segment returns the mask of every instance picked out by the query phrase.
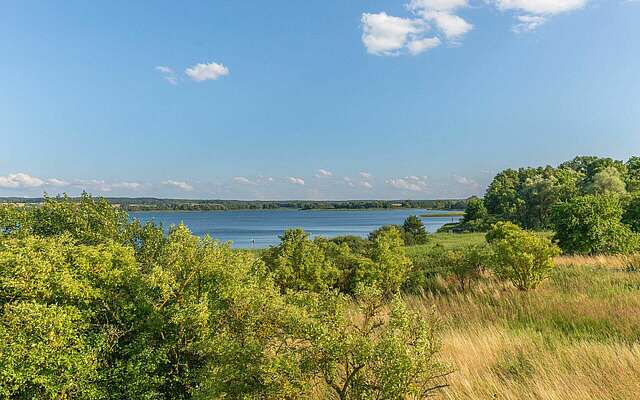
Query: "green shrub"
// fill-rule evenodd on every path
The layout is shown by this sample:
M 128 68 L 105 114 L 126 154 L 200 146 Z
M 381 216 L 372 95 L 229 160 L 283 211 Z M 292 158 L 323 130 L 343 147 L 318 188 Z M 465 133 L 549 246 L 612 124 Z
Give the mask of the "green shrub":
M 560 203 L 553 208 L 553 221 L 555 228 L 555 238 L 564 252 L 571 253 L 596 254 L 625 254 L 637 250 L 640 242 L 638 235 L 631 231 L 630 227 L 622 223 L 623 211 L 622 201 L 618 195 L 613 194 L 601 195 L 588 195 L 575 198 L 567 202 Z
M 382 292 L 375 288 L 361 288 L 357 291 L 355 308 L 343 297 L 332 294 L 299 299 L 310 314 L 308 319 L 300 323 L 307 344 L 303 349 L 305 363 L 316 366 L 320 398 L 355 399 L 403 399 L 407 398 L 422 399 L 435 394 L 437 389 L 447 385 L 444 379 L 450 369 L 436 358 L 440 349 L 436 320 L 432 317 L 428 319 L 408 309 L 405 303 L 397 296 L 388 307 Z
M 367 257 L 371 260 L 371 263 L 364 263 L 361 267 L 356 270 L 356 286 L 375 286 L 379 288 L 386 294 L 397 293 L 407 278 L 412 266 L 411 261 L 406 255 L 404 249 L 404 244 L 401 233 L 397 228 L 392 227 L 382 231 L 373 238 L 371 245 L 367 253 Z
M 316 242 L 309 239 L 308 234 L 301 229 L 292 229 L 285 232 L 281 237 L 281 243 L 277 246 L 271 248 L 263 253 L 262 258 L 273 275 L 275 280 L 282 289 L 321 291 L 334 287 L 338 279 L 338 271 L 334 264 L 326 257 L 324 249 Z
M 553 258 L 560 254 L 560 249 L 548 239 L 537 234 L 525 231 L 510 223 L 499 223 L 494 226 L 487 236 L 493 251 L 493 269 L 497 276 L 503 279 L 511 281 L 515 287 L 521 290 L 528 290 L 537 287 L 540 282 L 547 278 L 554 265 Z

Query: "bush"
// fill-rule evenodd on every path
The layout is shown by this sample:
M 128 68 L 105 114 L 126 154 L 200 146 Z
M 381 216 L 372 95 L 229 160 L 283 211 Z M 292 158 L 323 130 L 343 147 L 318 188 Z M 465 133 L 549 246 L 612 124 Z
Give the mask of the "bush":
M 305 309 L 309 310 L 310 317 L 301 324 L 306 344 L 303 348 L 305 364 L 317 366 L 316 378 L 320 384 L 315 394 L 320 398 L 355 399 L 401 399 L 410 398 L 421 399 L 433 395 L 437 389 L 447 385 L 444 378 L 449 372 L 448 367 L 437 360 L 440 344 L 438 339 L 437 322 L 434 317 L 426 318 L 409 310 L 404 302 L 397 296 L 388 308 L 383 293 L 375 288 L 360 288 L 356 296 L 355 308 L 343 297 L 332 294 L 299 299 Z
M 316 242 L 309 239 L 308 234 L 301 229 L 288 230 L 280 237 L 281 243 L 277 246 L 271 248 L 264 253 L 262 258 L 273 275 L 276 282 L 282 289 L 320 291 L 334 287 L 338 279 L 338 271 L 334 264 L 326 257 L 324 249 Z
M 419 245 L 428 243 L 429 237 L 422 221 L 416 216 L 410 216 L 404 220 L 403 225 L 385 225 L 371 232 L 368 237 L 368 241 L 374 241 L 380 234 L 387 233 L 392 230 L 396 230 L 400 232 L 404 244 L 408 246 Z
M 406 280 L 411 269 L 411 260 L 405 255 L 404 248 L 404 243 L 402 239 L 401 232 L 394 226 L 375 235 L 367 255 L 372 262 L 364 265 L 356 270 L 356 286 L 374 286 L 378 287 L 386 294 L 396 293 Z
M 639 241 L 638 235 L 633 232 L 630 227 L 622 223 L 623 211 L 622 201 L 618 195 L 612 194 L 602 195 L 588 195 L 576 198 L 556 205 L 553 210 L 553 221 L 556 233 L 555 238 L 564 252 L 571 253 L 594 254 L 624 254 L 632 252 L 638 249 Z
M 547 277 L 554 265 L 553 258 L 560 254 L 560 249 L 548 239 L 534 233 L 525 231 L 510 223 L 499 223 L 494 226 L 487 236 L 493 251 L 493 269 L 498 277 L 512 282 L 514 286 L 520 290 L 528 290 L 537 287 L 539 283 Z

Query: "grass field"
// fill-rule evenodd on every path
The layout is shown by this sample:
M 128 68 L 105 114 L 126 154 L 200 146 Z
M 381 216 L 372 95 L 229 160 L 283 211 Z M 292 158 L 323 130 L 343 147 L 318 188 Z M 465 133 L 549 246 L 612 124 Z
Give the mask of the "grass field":
M 449 399 L 630 399 L 637 399 L 640 392 L 640 283 L 640 272 L 629 272 L 629 259 L 622 257 L 560 257 L 557 262 L 558 266 L 551 276 L 540 288 L 530 292 L 520 292 L 487 276 L 468 291 L 459 292 L 441 278 L 439 283 L 442 287 L 438 294 L 427 294 L 408 298 L 413 305 L 428 310 L 435 307 L 443 322 L 443 359 L 449 362 L 454 371 L 449 377 L 450 386 L 442 391 L 442 397 Z

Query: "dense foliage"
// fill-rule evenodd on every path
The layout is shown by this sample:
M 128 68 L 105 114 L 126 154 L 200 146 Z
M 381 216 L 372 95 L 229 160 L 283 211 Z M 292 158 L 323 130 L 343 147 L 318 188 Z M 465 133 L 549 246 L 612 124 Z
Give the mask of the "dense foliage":
M 66 198 L 48 199 L 39 207 L 0 206 L 0 397 L 22 399 L 226 399 L 387 398 L 424 398 L 443 385 L 448 369 L 438 361 L 437 321 L 420 318 L 396 295 L 411 268 L 399 230 L 389 230 L 356 252 L 347 244 L 322 239 L 310 240 L 304 232 L 295 230 L 284 233 L 281 245 L 264 254 L 265 262 L 249 252 L 238 251 L 209 238 L 194 237 L 185 226 L 172 227 L 166 236 L 161 227 L 129 222 L 125 213 L 100 200 L 85 195 L 78 201 Z
M 501 222 L 494 225 L 487 235 L 487 239 L 491 246 L 493 253 L 493 261 L 492 266 L 497 276 L 510 281 L 517 288 L 521 290 L 527 290 L 535 288 L 543 280 L 547 278 L 554 265 L 553 258 L 561 253 L 559 248 L 547 238 L 534 233 L 525 231 L 510 222 Z
M 603 194 L 601 195 L 587 195 L 575 198 L 569 201 L 557 204 L 554 208 L 553 219 L 556 233 L 555 237 L 564 251 L 572 253 L 597 254 L 608 254 L 629 253 L 639 249 L 640 241 L 638 234 L 632 231 L 631 227 L 637 225 L 637 221 L 634 217 L 632 207 L 627 214 L 627 218 L 631 226 L 625 224 L 621 221 L 625 212 L 620 196 L 613 194 Z
M 498 221 L 510 221 L 524 228 L 538 230 L 557 230 L 556 238 L 565 252 L 588 253 L 625 253 L 637 250 L 637 237 L 631 231 L 639 231 L 640 158 L 632 157 L 626 162 L 605 158 L 582 156 L 561 164 L 556 168 L 550 166 L 534 168 L 507 169 L 497 174 L 489 186 L 482 201 L 473 198 L 468 200 L 464 220 L 455 226 L 447 226 L 446 230 L 461 231 L 487 231 L 491 225 Z

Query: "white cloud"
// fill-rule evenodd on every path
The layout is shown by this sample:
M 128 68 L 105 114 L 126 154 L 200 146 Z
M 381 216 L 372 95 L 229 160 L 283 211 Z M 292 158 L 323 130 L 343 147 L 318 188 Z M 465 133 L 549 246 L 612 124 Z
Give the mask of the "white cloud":
M 142 183 L 138 182 L 117 182 L 110 185 L 110 186 L 114 188 L 119 188 L 135 190 L 141 189 L 144 185 Z
M 546 17 L 539 16 L 525 15 L 520 16 L 515 17 L 519 22 L 513 27 L 513 31 L 517 33 L 529 32 L 533 31 L 546 22 Z
M 45 181 L 39 178 L 23 173 L 15 173 L 13 174 L 9 174 L 5 176 L 0 176 L 0 188 L 34 188 L 43 186 L 45 183 Z
M 345 176 L 344 178 L 343 176 L 343 180 L 346 185 L 350 187 L 354 187 L 355 185 L 350 177 Z
M 419 192 L 426 191 L 427 187 L 426 177 L 408 176 L 409 177 L 386 180 L 386 183 L 397 189 Z
M 329 177 L 333 176 L 333 173 L 330 171 L 323 169 L 319 169 L 316 175 L 315 176 L 319 178 L 325 177 Z
M 239 177 L 234 177 L 233 180 L 237 183 L 245 185 L 253 185 L 256 183 L 245 177 L 239 176 L 237 176 Z
M 474 28 L 472 27 L 474 26 L 462 18 L 456 15 L 445 12 L 437 11 L 433 11 L 424 14 L 424 18 L 428 20 L 432 20 L 448 40 L 455 40 L 460 38 Z
M 529 32 L 533 31 L 547 21 L 549 17 L 559 14 L 577 10 L 583 8 L 586 4 L 588 0 L 495 0 L 495 4 L 498 9 L 502 11 L 514 11 L 526 13 L 525 15 L 517 15 L 515 19 L 519 22 L 513 27 L 513 31 L 517 33 Z
M 174 70 L 170 67 L 166 66 L 156 66 L 155 69 L 163 74 L 163 78 L 168 82 L 173 85 L 178 85 L 178 79 L 175 74 Z
M 374 188 L 373 187 L 373 185 L 369 182 L 365 181 L 361 181 L 360 184 L 362 186 L 368 189 Z
M 49 180 L 48 178 L 46 182 L 48 185 L 60 187 L 69 185 L 69 182 L 60 179 L 54 178 L 50 178 Z
M 459 184 L 476 188 L 480 187 L 480 184 L 478 183 L 474 180 L 473 179 L 462 176 L 454 175 L 453 178 L 455 182 Z
M 586 5 L 587 0 L 495 0 L 496 5 L 501 11 L 510 10 L 522 11 L 529 14 L 540 15 L 553 15 L 576 10 L 582 8 Z
M 194 189 L 192 185 L 187 182 L 183 181 L 168 180 L 161 182 L 161 183 L 166 186 L 171 186 L 184 191 L 191 191 Z
M 289 183 L 297 185 L 305 185 L 305 183 L 304 179 L 296 177 L 289 177 L 287 178 Z
M 408 5 L 409 10 L 422 10 L 445 11 L 451 11 L 455 10 L 459 8 L 466 7 L 468 4 L 467 0 L 412 0 Z
M 206 64 L 200 63 L 193 66 L 185 70 L 185 74 L 193 80 L 198 82 L 208 80 L 215 80 L 222 76 L 226 76 L 229 75 L 230 71 L 227 67 L 222 64 L 213 62 Z
M 371 179 L 372 178 L 372 174 L 363 171 L 358 174 L 363 178 L 367 179 Z
M 428 38 L 420 39 L 409 42 L 407 46 L 409 51 L 412 55 L 416 55 L 439 46 L 441 43 L 440 39 L 436 37 Z
M 172 74 L 174 73 L 173 69 L 167 66 L 156 66 L 155 69 L 160 72 L 164 74 Z
M 420 16 L 426 21 L 430 21 L 434 23 L 440 32 L 449 40 L 455 40 L 459 39 L 465 34 L 473 29 L 473 25 L 454 13 L 460 8 L 469 6 L 466 0 L 414 0 L 409 3 L 408 7 L 411 11 Z
M 362 41 L 369 53 L 377 55 L 396 55 L 412 41 L 419 38 L 416 36 L 420 34 L 427 28 L 423 20 L 417 19 L 410 19 L 397 17 L 388 15 L 384 12 L 375 14 L 363 13 L 361 19 L 363 32 L 362 37 Z

